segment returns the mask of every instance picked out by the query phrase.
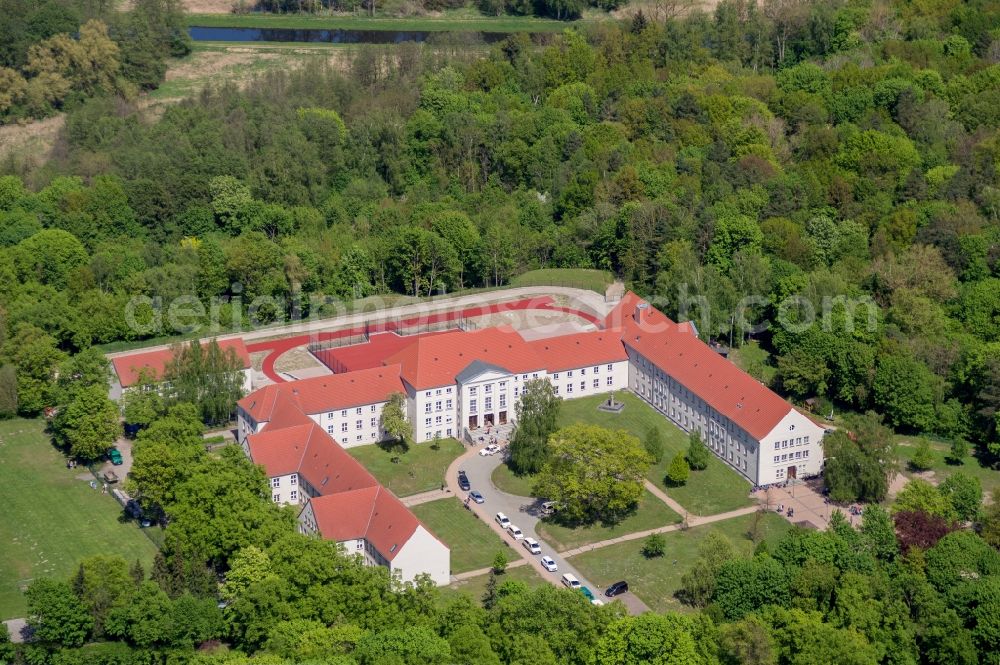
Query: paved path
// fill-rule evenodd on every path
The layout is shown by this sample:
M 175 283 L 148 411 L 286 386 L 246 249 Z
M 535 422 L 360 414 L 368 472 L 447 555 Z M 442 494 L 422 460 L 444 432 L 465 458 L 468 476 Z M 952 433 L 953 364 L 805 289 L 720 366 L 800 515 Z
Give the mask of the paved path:
M 16 643 L 24 643 L 27 631 L 27 622 L 25 618 L 17 618 L 3 621 L 10 637 L 11 642 Z
M 652 494 L 659 499 L 675 512 L 683 518 L 689 519 L 695 517 L 686 509 L 681 505 L 670 497 L 661 489 L 651 481 L 647 479 L 644 482 L 645 488 Z
M 454 461 L 447 471 L 447 481 L 451 490 L 460 498 L 466 495 L 457 488 L 457 476 L 459 469 L 466 470 L 472 489 L 480 490 L 486 500 L 484 504 L 469 503 L 469 507 L 513 549 L 514 555 L 534 567 L 542 579 L 555 586 L 561 586 L 561 576 L 567 572 L 576 576 L 584 586 L 588 586 L 598 597 L 602 591 L 567 561 L 564 554 L 557 552 L 538 536 L 536 526 L 541 516 L 539 502 L 532 498 L 513 495 L 501 491 L 492 484 L 491 474 L 503 461 L 501 455 L 484 457 L 478 455 L 479 447 L 470 447 L 465 453 Z M 535 538 L 542 546 L 543 554 L 552 557 L 558 567 L 558 572 L 550 573 L 541 566 L 540 556 L 530 554 L 518 541 L 514 541 L 497 523 L 494 518 L 497 512 L 503 512 L 521 529 L 525 536 Z M 623 601 L 631 613 L 638 614 L 650 609 L 640 600 L 634 597 L 627 600 L 623 597 Z
M 450 488 L 442 490 L 432 490 L 399 498 L 405 506 L 410 507 L 437 500 L 454 496 Z

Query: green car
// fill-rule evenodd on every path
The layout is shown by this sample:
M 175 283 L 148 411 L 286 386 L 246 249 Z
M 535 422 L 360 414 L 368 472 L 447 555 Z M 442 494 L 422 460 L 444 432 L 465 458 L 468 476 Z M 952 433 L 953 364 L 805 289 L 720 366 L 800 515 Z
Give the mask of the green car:
M 591 590 L 587 586 L 583 586 L 579 589 L 585 597 L 590 601 L 594 601 L 594 596 Z
M 117 466 L 123 464 L 123 459 L 121 453 L 118 449 L 113 447 L 108 450 L 108 456 L 113 465 Z

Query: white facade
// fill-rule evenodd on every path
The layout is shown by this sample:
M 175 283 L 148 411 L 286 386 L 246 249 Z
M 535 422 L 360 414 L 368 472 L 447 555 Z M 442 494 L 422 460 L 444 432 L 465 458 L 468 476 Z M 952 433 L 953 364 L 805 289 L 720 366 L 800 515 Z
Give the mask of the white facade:
M 413 427 L 414 441 L 428 441 L 436 438 L 459 437 L 461 434 L 456 415 L 457 390 L 455 385 L 445 385 L 417 391 L 407 385 L 407 417 Z
M 428 574 L 434 583 L 439 586 L 449 585 L 450 581 L 450 550 L 422 526 L 419 526 L 395 555 L 390 564 L 390 571 L 403 582 L 413 582 L 418 574 Z
M 287 475 L 271 477 L 268 480 L 273 502 L 283 505 L 297 505 L 303 502 L 306 498 L 302 488 L 299 483 L 299 473 L 293 473 Z
M 352 407 L 345 409 L 337 409 L 307 415 L 320 426 L 343 447 L 347 448 L 374 443 L 383 439 L 385 434 L 381 426 L 381 419 L 382 411 L 387 402 L 380 402 Z
M 565 399 L 570 399 L 582 397 L 624 389 L 628 387 L 628 368 L 629 364 L 626 360 L 615 362 L 583 366 L 559 372 L 554 372 L 549 375 L 549 380 L 553 384 L 556 394 Z
M 761 442 L 761 454 L 758 485 L 787 480 L 794 471 L 796 479 L 819 474 L 822 470 L 824 455 L 822 440 L 825 433 L 824 429 L 793 408 Z

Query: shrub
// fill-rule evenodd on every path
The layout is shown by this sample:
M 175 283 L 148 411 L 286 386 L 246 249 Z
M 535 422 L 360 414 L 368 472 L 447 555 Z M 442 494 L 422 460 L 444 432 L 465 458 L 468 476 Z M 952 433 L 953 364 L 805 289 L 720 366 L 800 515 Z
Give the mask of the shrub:
M 657 533 L 649 535 L 644 541 L 641 552 L 644 557 L 651 558 L 661 557 L 665 555 L 666 549 L 666 541 L 664 535 Z
M 690 469 L 683 453 L 678 453 L 673 459 L 667 471 L 666 478 L 667 484 L 671 486 L 682 486 L 688 481 Z

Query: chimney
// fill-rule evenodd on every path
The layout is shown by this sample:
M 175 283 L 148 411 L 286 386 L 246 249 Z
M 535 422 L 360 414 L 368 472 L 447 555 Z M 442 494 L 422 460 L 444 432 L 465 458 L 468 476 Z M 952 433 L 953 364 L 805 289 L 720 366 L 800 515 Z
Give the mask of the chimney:
M 646 317 L 648 313 L 647 311 L 649 306 L 648 303 L 643 302 L 638 304 L 637 304 L 633 314 L 633 318 L 635 322 L 641 324 Z

